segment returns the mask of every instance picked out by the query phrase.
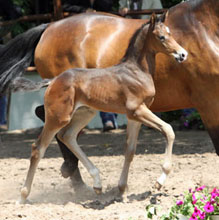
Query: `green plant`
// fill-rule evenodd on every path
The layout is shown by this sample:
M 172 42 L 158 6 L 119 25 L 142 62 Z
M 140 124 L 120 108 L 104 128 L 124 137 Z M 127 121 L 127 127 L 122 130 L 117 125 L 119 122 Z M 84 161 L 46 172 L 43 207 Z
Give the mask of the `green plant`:
M 182 110 L 175 110 L 177 111 L 162 112 L 161 114 L 161 118 L 165 121 L 169 123 L 173 121 L 181 120 L 180 119 L 183 113 Z
M 189 129 L 198 129 L 202 130 L 204 129 L 204 125 L 202 121 L 199 113 L 194 109 L 188 109 L 190 110 L 188 113 L 188 110 L 183 112 L 182 116 L 181 117 L 181 123 L 184 128 Z
M 14 5 L 15 5 L 20 8 L 22 15 L 28 15 L 33 13 L 33 4 L 31 0 L 13 0 Z M 12 36 L 15 37 L 15 36 L 24 32 L 34 26 L 36 26 L 32 23 L 28 22 L 21 22 L 14 24 L 11 28 Z
M 189 191 L 185 192 L 182 199 L 180 200 L 175 201 L 174 205 L 171 207 L 169 213 L 161 216 L 159 219 L 162 220 L 178 220 L 180 214 L 185 216 L 189 218 L 189 220 L 200 220 L 204 219 L 206 220 L 210 220 L 212 215 L 219 215 L 219 189 L 215 188 L 210 192 L 209 193 L 208 189 L 204 186 L 197 188 L 194 190 L 190 189 Z M 157 211 L 153 210 L 151 205 L 149 205 L 146 209 L 147 213 L 147 217 L 151 219 L 155 216 L 157 215 Z M 154 209 L 157 210 L 156 206 Z

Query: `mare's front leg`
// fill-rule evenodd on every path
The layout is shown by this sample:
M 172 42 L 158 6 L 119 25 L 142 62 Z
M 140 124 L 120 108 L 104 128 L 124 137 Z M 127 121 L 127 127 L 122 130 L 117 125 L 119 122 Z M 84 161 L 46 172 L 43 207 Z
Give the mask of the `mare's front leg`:
M 72 181 L 73 186 L 79 186 L 79 185 L 83 186 L 84 184 L 78 166 L 78 158 L 69 150 L 65 144 L 58 139 L 57 135 L 56 134 L 56 139 L 59 146 L 64 159 L 64 161 L 61 167 L 61 172 L 63 177 L 66 178 L 70 177 Z M 36 107 L 35 113 L 39 119 L 40 118 L 44 123 L 45 121 L 45 112 L 44 105 L 43 105 Z M 82 110 L 79 109 L 76 113 L 74 118 L 72 119 L 74 120 L 78 120 L 81 115 L 82 118 L 84 113 L 85 114 L 86 114 L 85 109 L 84 111 L 81 107 Z
M 101 181 L 100 178 L 99 171 L 87 157 L 83 151 L 81 149 L 77 142 L 77 136 L 81 129 L 85 127 L 96 114 L 96 111 L 91 109 L 86 109 L 86 114 L 81 117 L 80 116 L 80 120 L 71 121 L 68 126 L 67 126 L 61 130 L 58 134 L 58 138 L 64 142 L 67 146 L 77 157 L 86 168 L 90 174 L 94 181 L 93 187 L 96 193 L 101 193 L 102 189 Z
M 130 119 L 139 121 L 147 126 L 154 128 L 159 131 L 165 136 L 167 143 L 165 151 L 165 160 L 163 166 L 162 165 L 163 172 L 159 178 L 157 179 L 156 188 L 160 189 L 164 183 L 168 174 L 170 173 L 172 166 L 172 149 L 175 136 L 174 132 L 171 126 L 162 120 L 150 111 L 145 104 L 141 104 L 136 110 L 129 111 L 127 115 Z
M 130 165 L 132 161 L 136 150 L 137 140 L 139 132 L 141 125 L 141 123 L 132 120 L 128 120 L 127 129 L 126 145 L 125 150 L 125 159 L 122 171 L 119 182 L 118 186 L 121 193 L 123 193 L 124 192 L 126 187 L 127 187 L 128 174 Z

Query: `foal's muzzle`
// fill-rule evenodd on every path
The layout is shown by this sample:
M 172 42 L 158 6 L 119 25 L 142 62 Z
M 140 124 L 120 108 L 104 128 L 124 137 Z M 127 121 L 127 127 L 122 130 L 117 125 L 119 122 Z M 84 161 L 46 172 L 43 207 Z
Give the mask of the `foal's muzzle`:
M 182 49 L 181 50 L 176 52 L 172 54 L 176 60 L 176 61 L 180 63 L 186 60 L 188 55 L 188 52 L 186 50 Z

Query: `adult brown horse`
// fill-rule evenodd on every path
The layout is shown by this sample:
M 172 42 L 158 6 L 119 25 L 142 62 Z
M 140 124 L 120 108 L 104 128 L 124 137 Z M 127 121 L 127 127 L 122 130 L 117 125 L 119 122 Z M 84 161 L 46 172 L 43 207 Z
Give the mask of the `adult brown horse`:
M 170 9 L 168 18 L 165 23 L 170 28 L 174 38 L 181 45 L 188 51 L 189 55 L 187 61 L 180 65 L 175 62 L 170 58 L 162 54 L 157 55 L 157 60 L 156 71 L 154 75 L 154 79 L 156 91 L 155 100 L 150 110 L 160 112 L 193 107 L 198 110 L 214 144 L 217 153 L 219 156 L 219 103 L 218 99 L 219 87 L 219 0 L 191 0 L 180 4 Z M 131 20 L 105 14 L 81 14 L 54 23 L 49 26 L 40 26 L 30 30 L 14 39 L 0 51 L 0 67 L 1 71 L 0 82 L 0 91 L 6 88 L 14 76 L 19 74 L 30 64 L 33 53 L 35 50 L 35 64 L 40 75 L 44 78 L 54 77 L 68 68 L 77 67 L 104 67 L 116 64 L 123 56 L 128 45 L 129 40 L 134 32 L 145 22 L 142 20 Z M 75 167 L 67 157 L 71 157 L 70 152 L 64 156 L 70 166 Z M 81 115 L 86 114 L 86 110 L 82 109 L 76 120 L 80 120 Z

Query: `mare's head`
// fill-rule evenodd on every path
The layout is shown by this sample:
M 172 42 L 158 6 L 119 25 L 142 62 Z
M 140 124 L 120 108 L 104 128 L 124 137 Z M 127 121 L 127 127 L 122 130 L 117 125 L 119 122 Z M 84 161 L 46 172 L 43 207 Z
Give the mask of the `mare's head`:
M 165 20 L 168 15 L 168 12 L 161 15 L 163 16 L 158 17 L 154 14 L 152 14 L 150 21 L 150 25 L 148 31 L 148 36 L 150 39 L 150 45 L 148 45 L 153 52 L 156 53 L 160 52 L 169 55 L 173 56 L 178 62 L 182 62 L 186 59 L 188 54 L 187 51 L 178 44 L 173 37 L 170 31 L 170 30 L 164 23 Z

